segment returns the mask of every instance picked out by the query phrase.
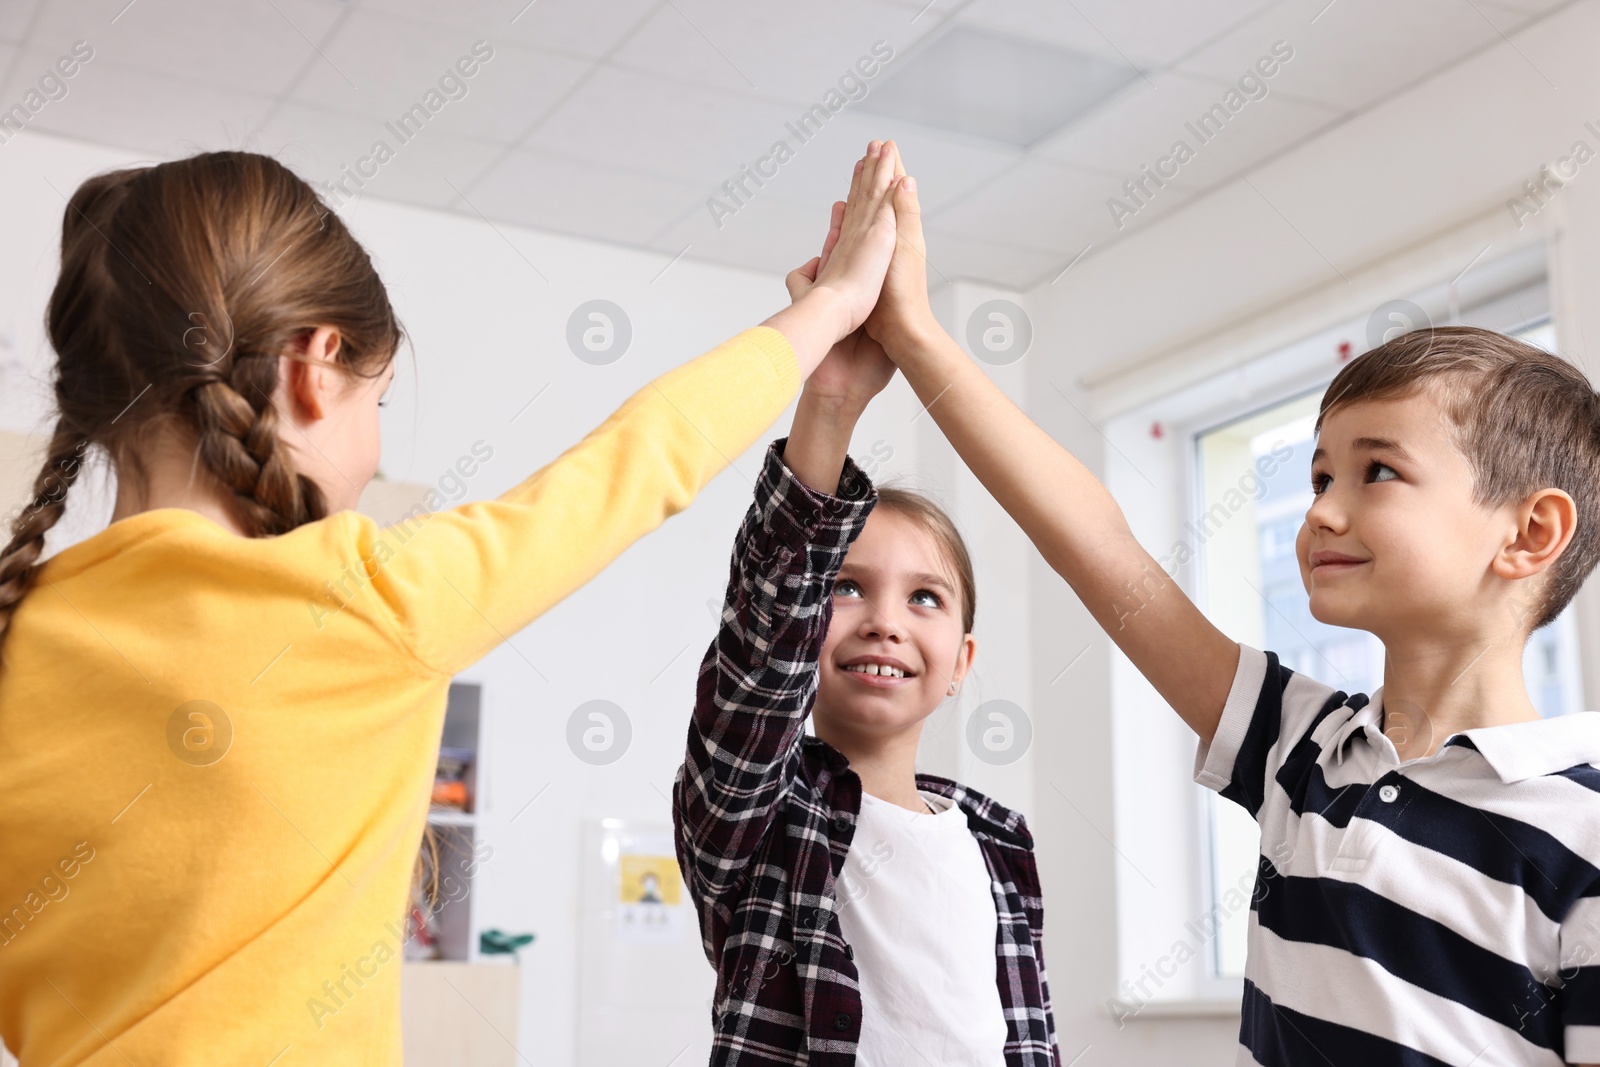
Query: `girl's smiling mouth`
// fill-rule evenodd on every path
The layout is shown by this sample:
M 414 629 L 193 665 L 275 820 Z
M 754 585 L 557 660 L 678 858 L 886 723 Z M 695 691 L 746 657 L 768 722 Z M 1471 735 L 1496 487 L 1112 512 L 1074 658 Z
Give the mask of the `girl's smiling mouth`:
M 858 657 L 840 665 L 840 670 L 865 684 L 884 687 L 891 687 L 911 681 L 917 674 L 901 661 L 888 656 L 867 655 Z

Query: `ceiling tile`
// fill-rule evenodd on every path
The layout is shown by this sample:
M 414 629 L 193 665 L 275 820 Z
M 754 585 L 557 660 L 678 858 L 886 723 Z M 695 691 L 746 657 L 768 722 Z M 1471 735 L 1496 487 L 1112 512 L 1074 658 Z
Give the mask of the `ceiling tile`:
M 1022 290 L 1065 265 L 1070 257 L 1058 257 L 1037 250 L 978 240 L 931 225 L 925 231 L 929 280 L 934 284 L 960 280 L 982 281 Z
M 819 133 L 803 144 L 786 130 L 782 137 L 794 150 L 793 158 L 779 167 L 777 175 L 768 181 L 769 190 L 790 201 L 818 204 L 824 212 L 833 201 L 847 197 L 855 162 L 860 159 L 871 139 L 894 138 L 909 169 L 918 179 L 924 210 L 932 211 L 947 205 L 1014 164 L 1022 153 L 1005 145 L 989 144 L 862 112 L 840 112 Z M 713 188 L 702 195 L 718 193 Z
M 537 152 L 518 150 L 497 164 L 489 173 L 475 182 L 469 194 L 472 206 L 489 217 L 547 230 L 646 247 L 650 237 L 684 216 L 687 209 L 700 206 L 706 195 L 705 187 Z
M 1571 4 L 1575 0 L 1495 0 L 1496 5 L 1511 8 L 1515 8 L 1539 14 L 1546 14 Z M 1485 0 L 1477 0 L 1480 4 Z
M 1065 124 L 1090 111 L 1137 75 L 1126 63 L 986 29 L 957 25 L 908 57 L 862 105 L 863 109 L 892 118 L 917 122 L 960 135 L 1030 147 Z
M 760 196 L 747 202 L 733 215 L 714 220 L 709 210 L 693 209 L 689 215 L 654 236 L 649 245 L 671 256 L 683 252 L 686 257 L 774 273 L 785 274 L 818 254 L 828 231 L 828 216 L 818 205 L 794 203 L 774 196 Z
M 11 0 L 0 6 L 0 41 L 19 42 L 23 40 L 28 25 L 34 11 L 43 0 Z M 0 73 L 5 68 L 0 67 Z
M 494 57 L 489 63 L 480 65 L 478 74 L 467 84 L 471 103 L 452 119 L 453 133 L 510 142 L 519 138 L 554 105 L 593 66 L 589 62 L 509 43 L 494 44 Z
M 896 58 L 940 24 L 929 16 L 913 22 L 916 12 L 872 0 L 810 0 L 805 4 L 728 4 L 720 0 L 676 0 L 656 11 L 614 57 L 619 65 L 737 93 L 753 93 L 804 105 L 820 101 L 830 89 L 850 94 L 852 77 L 869 84 L 893 71 Z M 874 71 L 873 79 L 861 79 L 856 63 Z
M 1537 18 L 1539 12 L 1502 2 L 1490 2 L 1490 0 L 1475 0 L 1475 4 L 1479 12 L 1502 34 L 1510 34 Z
M 1148 190 L 1159 188 L 1144 170 L 1190 191 L 1199 191 L 1226 177 L 1252 167 L 1338 119 L 1339 113 L 1323 106 L 1296 101 L 1271 91 L 1271 82 L 1261 82 L 1260 97 L 1226 96 L 1233 85 L 1169 72 L 1152 75 L 1152 82 L 1138 81 L 1112 103 L 1040 147 L 1041 157 L 1087 169 L 1103 170 L 1142 184 Z M 1229 111 L 1225 101 L 1238 103 L 1238 112 Z
M 586 60 L 473 37 L 469 31 L 456 32 L 358 11 L 343 24 L 335 38 L 323 49 L 328 61 L 314 65 L 289 96 L 300 104 L 395 122 L 418 105 L 436 105 L 444 129 L 453 135 L 496 139 L 508 142 L 521 135 L 575 83 L 591 65 Z M 462 67 L 474 73 L 462 77 Z
M 503 40 L 541 49 L 568 52 L 587 57 L 600 57 L 622 39 L 660 0 L 605 0 L 603 10 L 592 0 L 450 0 L 363 0 L 362 11 L 394 16 L 461 30 L 468 44 L 481 38 L 497 45 Z
M 1135 71 L 1155 65 L 1154 58 L 1142 55 L 1133 56 L 1111 44 L 1088 22 L 1074 5 L 1065 3 L 1020 3 L 1013 0 L 975 0 L 961 10 L 955 21 L 963 24 L 1083 52 L 1105 59 L 1123 62 Z
M 1169 64 L 1239 22 L 1272 5 L 1276 0 L 1196 0 L 1180 3 L 1129 3 L 1125 0 L 1074 0 L 1069 4 L 1051 0 L 976 0 L 958 16 L 962 22 L 1129 62 L 1143 71 Z
M 1192 0 L 1131 4 L 1123 0 L 818 0 L 804 5 L 693 0 L 451 0 L 49 0 L 0 0 L 0 74 L 9 68 L 4 107 L 78 39 L 92 42 L 97 56 L 34 121 L 37 128 L 164 158 L 202 148 L 251 147 L 277 154 L 314 181 L 337 177 L 385 140 L 395 155 L 374 170 L 361 193 L 587 237 L 781 274 L 817 251 L 832 200 L 845 196 L 852 164 L 871 137 L 896 137 L 921 185 L 936 272 L 1013 286 L 1047 280 L 1076 256 L 1171 215 L 1198 195 L 1267 162 L 1337 124 L 1570 0 Z M 952 23 L 1098 55 L 1144 71 L 1127 88 L 1024 154 L 1012 146 L 873 115 L 855 99 L 802 140 L 793 126 L 879 38 L 896 52 L 867 85 L 867 100 Z M 1268 96 L 1248 102 L 1119 228 L 1108 205 L 1146 164 L 1154 164 L 1279 39 L 1296 53 L 1268 83 Z M 495 56 L 404 143 L 392 127 L 479 39 L 493 43 Z M 718 223 L 706 203 L 781 139 L 794 155 Z M 1287 198 L 1282 209 L 1299 222 L 1300 210 Z M 1265 176 L 1260 189 L 1281 200 Z
M 403 142 L 392 131 L 373 119 L 285 103 L 252 137 L 250 148 L 276 157 L 314 184 L 343 182 L 341 193 L 324 192 L 337 206 L 356 194 L 443 208 L 457 195 L 450 183 L 461 189 L 503 150 L 494 143 L 457 137 L 430 125 Z M 374 150 L 380 142 L 391 151 L 386 161 Z
M 105 144 L 164 159 L 200 151 L 237 148 L 244 144 L 250 131 L 265 117 L 272 105 L 270 98 L 128 68 L 97 56 L 70 80 L 68 95 L 43 107 L 31 120 L 29 128 Z M 25 48 L 18 60 L 19 69 L 44 71 L 56 58 L 55 52 Z
M 445 208 L 459 202 L 458 190 L 464 191 L 471 180 L 483 172 L 504 151 L 501 147 L 488 142 L 442 134 L 437 137 L 420 137 L 406 146 L 404 153 L 379 169 L 379 174 L 362 194 L 426 207 Z
M 778 138 L 786 136 L 784 123 L 792 117 L 787 106 L 760 102 L 607 67 L 581 86 L 523 145 L 528 148 L 663 174 L 680 180 L 707 184 L 707 191 L 736 174 L 740 165 L 757 160 Z
M 1471 6 L 1456 0 L 1334 0 L 1287 0 L 1178 65 L 1181 71 L 1234 81 L 1240 79 L 1281 40 L 1293 54 L 1280 64 L 1269 84 L 1276 91 L 1347 111 L 1363 109 L 1500 37 L 1495 28 Z
M 1146 224 L 1188 199 L 1191 193 L 1168 186 L 1119 228 L 1106 202 L 1120 192 L 1113 178 L 1037 159 L 1028 159 L 951 207 L 928 215 L 929 224 L 979 240 L 1042 250 L 1071 258 L 1086 246 L 1112 240 L 1129 226 Z
M 315 45 L 338 18 L 342 7 L 319 0 L 213 0 L 204 4 L 185 0 L 117 0 L 50 0 L 40 11 L 29 45 L 54 53 L 67 51 L 75 40 L 84 39 L 95 48 L 96 58 L 136 69 L 260 95 L 277 95 L 286 91 L 309 58 L 316 56 Z

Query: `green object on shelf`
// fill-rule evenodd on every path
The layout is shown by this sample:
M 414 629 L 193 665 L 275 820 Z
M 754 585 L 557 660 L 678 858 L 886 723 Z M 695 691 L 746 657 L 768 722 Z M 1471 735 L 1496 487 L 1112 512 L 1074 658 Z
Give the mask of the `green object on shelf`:
M 533 942 L 535 938 L 535 934 L 508 934 L 498 929 L 488 929 L 480 933 L 480 952 L 485 955 L 510 954 L 515 957 L 517 950 Z

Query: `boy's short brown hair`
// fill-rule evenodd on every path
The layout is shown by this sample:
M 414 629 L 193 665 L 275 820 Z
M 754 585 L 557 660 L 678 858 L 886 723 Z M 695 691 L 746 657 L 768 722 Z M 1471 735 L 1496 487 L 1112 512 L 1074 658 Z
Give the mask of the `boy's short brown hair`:
M 1564 490 L 1575 502 L 1578 520 L 1570 544 L 1550 568 L 1538 602 L 1525 613 L 1535 618 L 1529 632 L 1548 624 L 1562 612 L 1600 559 L 1600 397 L 1584 374 L 1562 358 L 1520 340 L 1481 327 L 1451 326 L 1416 330 L 1393 339 L 1349 362 L 1332 381 L 1321 403 L 1315 431 L 1319 432 L 1328 413 L 1359 401 L 1405 397 L 1429 387 L 1436 388 L 1456 446 L 1473 469 L 1475 504 L 1492 508 L 1519 501 L 1538 490 L 1552 487 Z

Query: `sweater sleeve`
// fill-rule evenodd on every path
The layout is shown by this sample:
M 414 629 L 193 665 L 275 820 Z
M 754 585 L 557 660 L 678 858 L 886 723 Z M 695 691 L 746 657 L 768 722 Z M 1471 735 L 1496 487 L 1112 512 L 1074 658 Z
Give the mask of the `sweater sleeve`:
M 857 465 L 847 457 L 836 496 L 817 492 L 802 484 L 782 461 L 786 437 L 770 445 L 752 504 L 735 539 L 721 628 L 702 661 L 685 760 L 675 777 L 673 803 L 676 843 L 680 866 L 701 908 L 715 911 L 728 894 L 743 882 L 752 856 L 771 827 L 817 688 L 817 665 L 830 620 L 832 587 L 839 569 L 877 500 L 876 489 Z
M 582 440 L 502 496 L 412 518 L 389 528 L 398 544 L 372 575 L 373 587 L 397 617 L 401 636 L 421 663 L 446 675 L 462 671 L 595 576 L 633 543 L 688 506 L 707 483 L 760 438 L 794 398 L 800 383 L 799 364 L 786 338 L 771 327 L 755 327 L 648 383 Z

